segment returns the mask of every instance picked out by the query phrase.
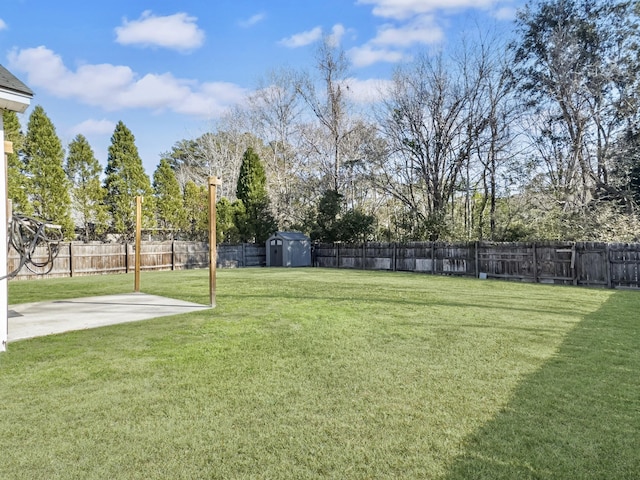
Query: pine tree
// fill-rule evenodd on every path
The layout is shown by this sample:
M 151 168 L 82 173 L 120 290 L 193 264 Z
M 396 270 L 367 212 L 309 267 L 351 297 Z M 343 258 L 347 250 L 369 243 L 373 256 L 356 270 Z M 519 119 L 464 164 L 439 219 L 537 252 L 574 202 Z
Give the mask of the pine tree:
M 104 200 L 106 193 L 105 189 L 101 186 L 100 176 L 102 168 L 86 138 L 79 134 L 69 145 L 69 149 L 66 166 L 66 172 L 71 184 L 71 196 L 73 208 L 78 220 L 82 226 L 84 241 L 97 239 L 106 231 L 108 224 L 108 212 Z
M 35 215 L 43 219 L 48 220 L 60 225 L 65 238 L 74 238 L 74 226 L 70 216 L 71 204 L 69 189 L 69 182 L 63 167 L 64 153 L 61 142 L 56 133 L 55 128 L 41 106 L 36 106 L 30 116 L 24 146 L 24 157 L 29 178 L 28 189 Z
M 206 241 L 208 238 L 208 192 L 205 186 L 198 187 L 193 181 L 189 181 L 185 184 L 184 191 L 184 207 L 186 215 L 188 238 L 194 240 Z
M 243 203 L 245 211 L 243 216 L 238 214 L 236 224 L 243 241 L 253 241 L 257 243 L 262 243 L 273 233 L 277 230 L 277 225 L 271 212 L 268 194 L 266 186 L 266 174 L 259 156 L 249 147 L 243 157 L 237 184 L 236 197 Z
M 169 160 L 163 158 L 154 173 L 153 178 L 153 184 L 158 222 L 160 228 L 169 230 L 186 228 L 186 215 L 184 205 L 184 200 L 181 194 L 180 187 L 174 171 L 171 167 Z M 171 234 L 172 239 L 174 234 Z
M 134 136 L 121 120 L 119 121 L 111 138 L 111 144 L 108 150 L 107 166 L 105 170 L 105 187 L 107 192 L 105 200 L 112 217 L 112 227 L 115 233 L 121 234 L 124 240 L 131 240 L 135 234 L 136 218 L 136 196 L 144 196 L 142 208 L 142 228 L 151 228 L 155 225 L 154 218 L 154 204 L 150 179 L 146 174 L 136 146 Z
M 7 177 L 8 197 L 12 202 L 13 211 L 27 215 L 33 215 L 33 208 L 29 201 L 27 189 L 27 177 L 25 173 L 26 166 L 20 156 L 24 142 L 24 137 L 17 114 L 13 111 L 3 110 L 3 116 L 5 140 L 13 143 L 13 153 L 7 155 Z

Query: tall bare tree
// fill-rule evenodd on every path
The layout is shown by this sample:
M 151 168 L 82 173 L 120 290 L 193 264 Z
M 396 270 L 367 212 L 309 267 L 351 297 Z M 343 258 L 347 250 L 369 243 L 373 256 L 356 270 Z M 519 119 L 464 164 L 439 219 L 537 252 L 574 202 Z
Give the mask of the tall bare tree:
M 253 94 L 249 96 L 246 114 L 248 126 L 266 144 L 262 155 L 267 173 L 267 182 L 274 214 L 282 229 L 302 220 L 297 214 L 300 210 L 300 204 L 306 197 L 301 183 L 304 166 L 298 148 L 300 129 L 300 120 L 303 110 L 301 99 L 296 87 L 295 73 L 287 69 L 273 70 L 262 80 Z
M 478 97 L 478 77 L 466 78 L 460 66 L 449 60 L 442 53 L 436 56 L 421 55 L 412 65 L 399 69 L 394 76 L 392 90 L 385 104 L 380 121 L 382 132 L 389 146 L 388 155 L 380 157 L 375 174 L 378 186 L 385 192 L 402 202 L 407 210 L 415 231 L 414 236 L 425 237 L 434 240 L 442 237 L 448 228 L 445 218 L 448 206 L 453 200 L 464 170 L 468 163 L 478 136 L 486 127 L 486 118 L 477 115 L 475 102 Z M 466 75 L 472 75 L 470 68 Z
M 186 184 L 191 181 L 198 185 L 206 185 L 208 177 L 214 175 L 224 180 L 218 190 L 220 196 L 235 200 L 235 184 L 237 180 L 244 151 L 250 147 L 260 150 L 263 148 L 261 140 L 249 133 L 244 133 L 234 128 L 224 129 L 230 125 L 219 124 L 220 129 L 214 132 L 208 132 L 194 139 L 178 141 L 173 147 L 171 151 L 165 153 L 161 156 L 166 159 L 176 173 L 176 177 L 183 190 Z
M 316 69 L 322 89 L 318 88 L 315 77 L 309 74 L 301 75 L 297 83 L 297 90 L 317 119 L 324 134 L 322 138 L 325 142 L 316 142 L 317 137 L 308 137 L 307 140 L 312 143 L 318 153 L 325 157 L 330 162 L 330 170 L 326 172 L 330 180 L 329 187 L 339 193 L 343 187 L 342 169 L 344 165 L 345 149 L 345 144 L 353 131 L 353 126 L 349 115 L 346 91 L 348 89 L 347 78 L 349 65 L 344 52 L 340 46 L 335 44 L 335 40 L 326 36 L 316 52 Z
M 483 128 L 478 129 L 478 137 L 475 143 L 475 154 L 479 163 L 480 172 L 479 179 L 482 192 L 473 217 L 478 223 L 474 225 L 475 237 L 481 240 L 485 238 L 495 239 L 498 234 L 498 216 L 497 207 L 499 196 L 505 198 L 509 197 L 508 187 L 516 183 L 520 178 L 515 179 L 513 166 L 519 152 L 517 141 L 521 130 L 513 125 L 519 122 L 521 109 L 515 96 L 509 68 L 511 64 L 511 52 L 497 37 L 490 33 L 476 39 L 471 60 L 471 78 L 477 82 L 476 102 L 477 106 L 477 116 Z M 484 228 L 487 206 L 488 210 L 489 229 Z

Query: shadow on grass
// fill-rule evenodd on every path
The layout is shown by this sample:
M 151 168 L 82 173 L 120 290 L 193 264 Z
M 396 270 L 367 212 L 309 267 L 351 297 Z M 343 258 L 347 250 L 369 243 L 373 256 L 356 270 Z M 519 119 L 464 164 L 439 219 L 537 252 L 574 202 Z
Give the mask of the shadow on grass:
M 464 453 L 454 461 L 445 479 L 640 479 L 640 317 L 640 295 L 636 292 L 617 292 L 597 311 L 587 316 L 566 338 L 556 355 L 539 370 L 525 379 L 508 405 L 465 442 Z

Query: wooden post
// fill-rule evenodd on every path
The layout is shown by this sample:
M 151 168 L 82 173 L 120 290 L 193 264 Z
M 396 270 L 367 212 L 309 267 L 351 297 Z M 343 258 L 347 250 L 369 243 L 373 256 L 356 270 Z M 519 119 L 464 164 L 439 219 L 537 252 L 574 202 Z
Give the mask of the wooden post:
M 475 278 L 479 278 L 479 241 L 475 241 L 474 245 L 475 253 L 474 251 L 475 257 Z
M 435 243 L 433 242 L 431 242 L 431 256 L 432 260 L 431 267 L 431 274 L 435 274 L 436 272 L 436 260 L 435 255 L 436 257 Z
M 246 243 L 243 242 L 242 245 L 242 251 L 241 266 L 243 267 L 247 267 L 246 252 Z
M 72 278 L 74 275 L 74 269 L 73 250 L 73 243 L 69 241 L 69 263 L 70 277 Z
M 221 180 L 214 176 L 210 176 L 208 179 L 209 209 L 209 274 L 210 296 L 210 307 L 216 307 L 216 275 L 217 253 L 216 226 L 216 190 L 218 185 L 221 185 Z
M 176 250 L 175 245 L 176 241 L 174 240 L 172 240 L 171 247 L 171 268 L 172 272 L 176 267 L 176 263 L 175 259 L 176 255 Z
M 361 268 L 362 270 L 366 270 L 366 265 L 365 267 L 366 261 L 366 243 L 364 242 L 362 243 L 361 260 Z
M 392 258 L 392 271 L 394 271 L 395 272 L 397 268 L 397 262 L 396 264 L 397 258 L 397 246 L 396 242 L 393 242 Z
M 537 252 L 537 247 L 536 242 L 533 242 L 532 247 L 532 253 L 533 259 L 532 257 L 533 265 L 533 273 L 534 283 L 538 283 L 539 281 L 538 271 Z
M 134 292 L 140 292 L 140 280 L 141 258 L 141 230 L 142 214 L 142 210 L 143 196 L 136 196 L 136 227 L 135 250 L 135 263 L 134 286 Z
M 611 253 L 610 244 L 608 243 L 607 242 L 605 250 L 606 272 L 607 287 L 609 288 L 613 288 L 612 276 Z
M 577 247 L 575 242 L 572 244 L 571 261 L 572 281 L 573 285 L 577 286 L 578 285 L 578 281 L 577 262 Z

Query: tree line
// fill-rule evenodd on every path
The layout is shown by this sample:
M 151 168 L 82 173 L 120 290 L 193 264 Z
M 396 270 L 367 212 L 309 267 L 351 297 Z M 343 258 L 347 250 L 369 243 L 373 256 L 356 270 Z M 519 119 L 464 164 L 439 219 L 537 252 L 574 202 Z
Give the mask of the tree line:
M 206 238 L 206 184 L 210 174 L 223 178 L 217 210 L 219 241 L 263 241 L 275 230 L 297 229 L 323 241 L 495 240 L 568 240 L 639 241 L 640 167 L 639 68 L 638 1 L 544 0 L 530 2 L 518 12 L 510 42 L 480 32 L 439 51 L 426 51 L 398 67 L 390 81 L 379 87 L 375 100 L 360 102 L 361 85 L 351 78 L 345 52 L 328 36 L 315 53 L 314 68 L 306 72 L 280 68 L 268 73 L 248 99 L 219 121 L 214 130 L 192 139 L 180 139 L 161 158 L 151 180 L 145 175 L 131 131 L 121 122 L 115 127 L 104 173 L 84 136 L 76 136 L 65 153 L 42 107 L 35 107 L 23 136 L 16 118 L 5 112 L 6 135 L 17 153 L 9 157 L 9 194 L 16 209 L 61 223 L 69 238 L 94 239 L 111 232 L 124 238 L 134 232 L 134 196 L 143 194 L 144 227 L 173 238 Z
M 179 238 L 191 240 L 208 240 L 208 188 L 189 180 L 182 189 L 167 158 L 162 158 L 151 180 L 145 172 L 132 133 L 122 121 L 116 125 L 108 151 L 107 164 L 103 170 L 86 138 L 79 133 L 69 144 L 66 155 L 54 126 L 42 107 L 37 105 L 29 116 L 26 135 L 22 133 L 16 112 L 3 111 L 5 138 L 13 143 L 14 153 L 7 155 L 8 181 L 8 196 L 11 200 L 13 211 L 60 225 L 65 238 L 87 241 L 104 240 L 110 237 L 122 241 L 131 240 L 136 228 L 136 197 L 142 196 L 142 229 L 161 238 Z M 218 242 L 229 241 L 236 242 L 263 241 L 278 228 L 270 213 L 264 168 L 255 152 L 249 147 L 244 153 L 233 203 L 224 197 L 217 203 L 218 223 Z

